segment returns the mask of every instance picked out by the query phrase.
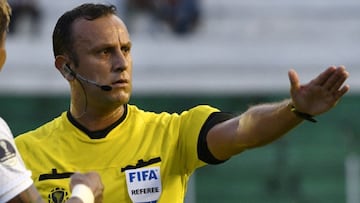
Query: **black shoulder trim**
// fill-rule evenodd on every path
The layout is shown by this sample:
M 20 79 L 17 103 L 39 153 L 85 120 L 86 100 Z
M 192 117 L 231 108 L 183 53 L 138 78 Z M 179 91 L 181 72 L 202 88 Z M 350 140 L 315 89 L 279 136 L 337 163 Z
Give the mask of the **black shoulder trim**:
M 70 178 L 70 176 L 74 174 L 73 172 L 59 173 L 56 172 L 58 171 L 54 168 L 53 170 L 52 168 L 52 173 L 50 174 L 41 174 L 39 177 L 39 181 L 51 179 L 61 179 Z
M 145 161 L 142 159 L 138 160 L 137 164 L 135 165 L 129 165 L 123 168 L 121 168 L 121 172 L 123 172 L 127 170 L 140 168 L 148 166 L 156 163 L 161 162 L 161 158 L 159 157 L 155 157 L 157 158 L 153 158 L 147 161 Z
M 230 119 L 234 117 L 235 116 L 229 113 L 219 112 L 213 112 L 207 119 L 201 129 L 198 140 L 197 148 L 198 158 L 203 161 L 209 164 L 220 164 L 226 161 L 227 160 L 219 160 L 215 158 L 209 150 L 208 147 L 206 138 L 209 131 L 212 127 L 219 123 Z

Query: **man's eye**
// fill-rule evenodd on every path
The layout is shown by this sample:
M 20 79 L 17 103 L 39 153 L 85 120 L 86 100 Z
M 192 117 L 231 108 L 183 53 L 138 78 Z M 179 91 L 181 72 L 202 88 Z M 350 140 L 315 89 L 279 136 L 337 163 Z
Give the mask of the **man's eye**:
M 105 49 L 101 51 L 102 54 L 106 54 L 110 53 L 110 50 L 109 49 Z
M 130 51 L 130 47 L 129 47 L 125 46 L 127 47 L 122 47 L 121 49 L 123 53 L 129 53 Z

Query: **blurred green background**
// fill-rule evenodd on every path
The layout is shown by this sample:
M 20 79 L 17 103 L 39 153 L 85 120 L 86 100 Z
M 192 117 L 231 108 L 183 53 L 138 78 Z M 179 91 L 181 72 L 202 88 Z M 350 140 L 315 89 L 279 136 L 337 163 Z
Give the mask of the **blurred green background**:
M 359 135 L 360 127 L 357 117 L 360 112 L 359 104 L 360 95 L 347 95 L 342 99 L 335 109 L 321 116 L 317 117 L 318 123 L 305 122 L 286 136 L 269 145 L 244 152 L 221 165 L 203 167 L 195 173 L 195 191 L 197 203 L 228 203 L 233 202 L 256 203 L 337 203 L 346 202 L 346 186 L 345 161 L 347 156 L 351 154 L 359 154 Z M 68 108 L 69 96 L 48 96 L 30 95 L 26 96 L 2 95 L 0 97 L 2 104 L 0 108 L 1 116 L 7 121 L 15 136 L 18 134 L 37 127 L 50 120 Z M 141 96 L 134 95 L 131 102 L 146 110 L 158 112 L 162 111 L 175 112 L 180 112 L 198 104 L 209 104 L 227 112 L 239 113 L 244 111 L 250 105 L 262 102 L 276 101 L 284 99 L 287 95 L 252 95 L 223 96 L 219 97 L 202 95 L 166 95 Z
M 257 0 L 208 0 L 200 1 L 200 16 L 194 28 L 183 34 L 173 32 L 166 19 L 153 18 L 159 15 L 158 10 L 135 9 L 126 3 L 137 2 L 147 3 L 151 1 L 88 0 L 54 1 L 39 0 L 35 1 L 20 1 L 38 9 L 41 18 L 33 22 L 30 14 L 18 19 L 16 32 L 9 32 L 7 40 L 7 61 L 0 75 L 1 116 L 7 121 L 15 135 L 37 127 L 52 119 L 69 108 L 68 85 L 55 68 L 51 47 L 51 34 L 58 17 L 65 11 L 84 2 L 113 2 L 118 8 L 119 14 L 129 28 L 133 46 L 132 51 L 134 62 L 134 93 L 131 102 L 146 110 L 157 111 L 180 112 L 198 104 L 210 104 L 224 111 L 239 113 L 246 110 L 249 105 L 261 102 L 276 101 L 285 98 L 289 85 L 286 73 L 290 67 L 297 70 L 302 81 L 309 81 L 328 66 L 344 64 L 351 75 L 347 82 L 351 87 L 351 93 L 342 99 L 336 108 L 324 115 L 317 118 L 319 122 L 315 124 L 306 122 L 283 138 L 267 146 L 247 151 L 218 166 L 207 166 L 198 170 L 193 178 L 189 189 L 190 197 L 186 203 L 325 203 L 360 203 L 360 149 L 359 133 L 360 69 L 359 55 L 360 51 L 360 0 L 326 1 L 301 1 L 281 0 L 277 1 Z M 348 170 L 354 170 L 354 175 L 349 176 Z M 178 1 L 163 1 L 173 3 Z

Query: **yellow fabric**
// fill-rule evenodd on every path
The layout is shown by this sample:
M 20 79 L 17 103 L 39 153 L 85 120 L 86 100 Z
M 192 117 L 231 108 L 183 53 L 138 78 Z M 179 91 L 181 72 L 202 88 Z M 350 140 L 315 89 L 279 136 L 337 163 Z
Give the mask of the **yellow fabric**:
M 109 132 L 105 138 L 99 139 L 91 139 L 68 120 L 65 112 L 59 117 L 35 130 L 16 137 L 16 143 L 26 165 L 32 172 L 32 177 L 36 186 L 45 200 L 54 199 L 65 199 L 70 197 L 69 178 L 38 180 L 41 174 L 81 172 L 96 171 L 100 174 L 105 187 L 103 203 L 131 203 L 127 190 L 125 174 L 121 169 L 130 165 L 135 166 L 141 160 L 145 162 L 160 156 L 161 161 L 144 167 L 160 166 L 162 190 L 158 203 L 183 203 L 188 179 L 196 168 L 206 165 L 197 158 L 197 142 L 200 129 L 210 114 L 218 110 L 209 106 L 198 106 L 178 114 L 145 112 L 132 105 L 127 105 L 128 111 L 125 120 Z

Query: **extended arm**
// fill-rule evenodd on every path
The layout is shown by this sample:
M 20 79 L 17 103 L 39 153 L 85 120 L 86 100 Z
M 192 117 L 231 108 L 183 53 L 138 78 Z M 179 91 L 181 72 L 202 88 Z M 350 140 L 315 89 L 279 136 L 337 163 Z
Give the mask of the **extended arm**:
M 292 98 L 277 103 L 263 104 L 254 106 L 250 108 L 244 113 L 237 117 L 214 126 L 209 132 L 207 137 L 207 141 L 209 149 L 216 158 L 220 160 L 225 160 L 247 149 L 264 145 L 273 141 L 285 134 L 296 126 L 301 123 L 303 119 L 299 117 L 290 110 L 293 105 L 298 111 L 315 116 L 330 110 L 349 89 L 348 85 L 343 86 L 344 81 L 348 78 L 348 73 L 343 66 L 339 67 L 330 67 L 314 79 L 304 85 L 300 85 L 298 77 L 294 70 L 289 70 L 289 78 L 291 85 L 290 93 Z

